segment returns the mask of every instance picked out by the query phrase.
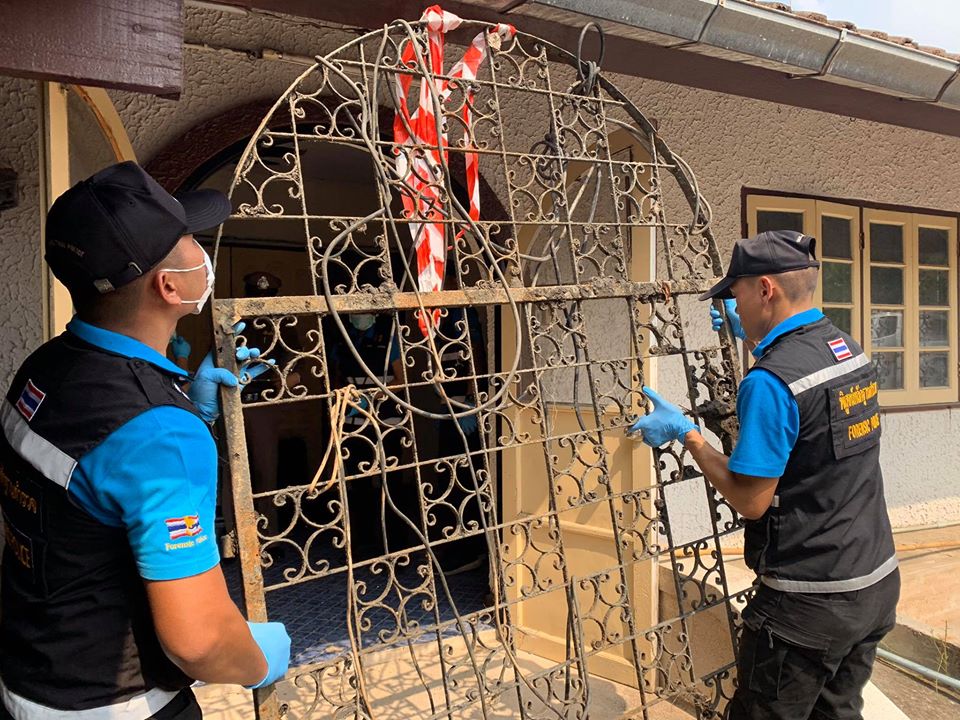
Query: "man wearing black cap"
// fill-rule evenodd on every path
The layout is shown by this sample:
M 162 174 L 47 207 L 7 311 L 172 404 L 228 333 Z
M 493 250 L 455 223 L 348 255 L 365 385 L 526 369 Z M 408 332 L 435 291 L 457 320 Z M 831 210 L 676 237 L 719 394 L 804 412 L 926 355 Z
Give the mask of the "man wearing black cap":
M 753 347 L 755 362 L 740 385 L 736 407 L 741 434 L 730 458 L 715 450 L 680 410 L 644 387 L 655 408 L 630 429 L 655 448 L 676 439 L 688 450 L 706 477 L 745 519 L 745 561 L 758 574 L 759 588 L 743 612 L 744 627 L 738 656 L 738 688 L 728 708 L 728 718 L 846 720 L 862 717 L 862 690 L 870 676 L 878 642 L 893 628 L 900 583 L 879 463 L 880 423 L 877 374 L 861 347 L 813 306 L 818 270 L 814 238 L 790 231 L 769 231 L 736 243 L 727 275 L 700 299 L 724 299 L 731 330 Z M 719 311 L 713 310 L 715 330 L 722 325 Z
M 199 718 L 201 713 L 189 685 L 198 680 L 259 686 L 283 677 L 289 658 L 290 639 L 280 623 L 247 624 L 227 594 L 213 532 L 218 454 L 207 424 L 219 414 L 218 385 L 237 387 L 238 379 L 207 358 L 191 381 L 189 398 L 181 388 L 188 375 L 163 355 L 180 317 L 200 311 L 213 287 L 213 265 L 191 233 L 221 224 L 231 212 L 228 200 L 220 193 L 203 189 L 174 199 L 133 162 L 107 168 L 65 192 L 49 210 L 46 233 L 46 261 L 70 292 L 77 312 L 66 332 L 39 348 L 20 366 L 0 411 L 0 491 L 5 541 L 0 599 L 0 716 L 18 720 L 76 718 L 123 720 Z M 262 369 L 258 352 L 241 347 L 236 354 L 251 376 Z

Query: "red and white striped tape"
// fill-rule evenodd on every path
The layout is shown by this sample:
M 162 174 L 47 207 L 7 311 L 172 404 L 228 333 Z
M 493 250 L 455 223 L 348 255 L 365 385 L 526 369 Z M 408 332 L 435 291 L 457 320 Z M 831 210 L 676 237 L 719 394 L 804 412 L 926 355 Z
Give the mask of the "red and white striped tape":
M 419 289 L 423 292 L 441 291 L 445 271 L 446 239 L 439 185 L 448 155 L 446 129 L 442 120 L 438 123 L 434 113 L 434 94 L 442 108 L 452 91 L 451 82 L 455 80 L 472 81 L 486 57 L 488 43 L 486 31 L 477 35 L 460 61 L 451 68 L 448 79 L 439 77 L 443 74 L 445 33 L 458 27 L 463 20 L 435 5 L 425 10 L 421 20 L 426 26 L 429 45 L 428 72 L 421 78 L 418 105 L 411 114 L 407 98 L 413 79 L 413 74 L 398 74 L 396 79 L 399 103 L 394 122 L 394 141 L 397 146 L 397 171 L 406 188 L 402 195 L 405 216 L 411 220 L 409 227 L 416 251 Z M 465 155 L 466 180 L 469 197 L 469 215 L 475 222 L 480 216 L 478 153 L 467 151 Z M 462 111 L 467 143 L 472 139 L 472 115 L 473 91 L 468 89 Z M 439 322 L 439 310 L 433 310 L 429 319 L 418 317 L 419 327 L 425 336 L 436 328 Z M 415 50 L 409 39 L 402 49 L 401 60 L 404 67 L 413 67 L 416 57 Z M 492 31 L 503 41 L 515 35 L 514 26 L 500 23 Z M 418 150 L 402 150 L 420 145 Z

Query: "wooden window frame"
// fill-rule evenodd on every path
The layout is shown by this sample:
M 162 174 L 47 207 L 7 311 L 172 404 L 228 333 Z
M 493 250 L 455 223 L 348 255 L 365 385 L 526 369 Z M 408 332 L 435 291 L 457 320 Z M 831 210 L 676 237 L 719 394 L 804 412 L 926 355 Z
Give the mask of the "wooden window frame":
M 851 321 L 852 334 L 868 354 L 873 354 L 871 325 L 872 309 L 870 290 L 870 222 L 890 222 L 904 226 L 904 278 L 903 367 L 904 389 L 880 391 L 881 406 L 898 410 L 955 407 L 960 403 L 960 362 L 958 358 L 958 337 L 960 333 L 960 290 L 958 286 L 958 215 L 931 210 L 886 205 L 861 201 L 774 193 L 770 191 L 754 191 L 743 188 L 743 228 L 747 235 L 756 234 L 758 225 L 757 214 L 760 210 L 803 213 L 803 233 L 820 238 L 823 217 L 842 217 L 851 221 L 852 288 Z M 919 319 L 922 308 L 919 303 L 919 274 L 922 269 L 932 269 L 919 264 L 919 230 L 922 226 L 948 230 L 948 257 L 949 305 L 941 308 L 948 312 L 948 345 L 942 349 L 948 352 L 948 388 L 921 388 L 919 363 L 921 353 L 940 350 L 922 350 L 919 339 Z M 822 308 L 822 268 L 815 301 Z M 828 258 L 825 262 L 845 262 Z M 848 306 L 831 302 L 830 306 Z
M 901 346 L 889 348 L 889 351 L 901 353 L 903 358 L 902 371 L 904 385 L 902 389 L 885 389 L 880 391 L 880 402 L 884 405 L 902 405 L 923 403 L 919 398 L 914 398 L 912 392 L 916 388 L 911 380 L 918 371 L 918 356 L 910 351 L 915 346 L 912 339 L 919 334 L 911 322 L 911 299 L 914 295 L 913 273 L 911 269 L 915 256 L 912 251 L 913 222 L 910 213 L 885 210 L 865 209 L 863 213 L 864 242 L 862 271 L 863 277 L 863 301 L 864 333 L 862 345 L 866 353 L 873 358 L 874 350 L 870 326 L 873 309 L 883 310 L 902 311 L 904 320 L 901 330 Z M 880 261 L 874 262 L 871 252 L 871 228 L 873 224 L 895 225 L 903 228 L 903 257 L 900 263 Z M 903 305 L 872 303 L 872 271 L 873 267 L 884 268 L 903 268 Z
M 830 302 L 829 307 L 845 308 L 851 310 L 851 334 L 857 342 L 862 342 L 864 330 L 863 315 L 861 224 L 860 209 L 855 206 L 827 201 L 816 201 L 816 226 L 812 234 L 819 240 L 822 236 L 823 218 L 832 217 L 848 220 L 850 224 L 850 240 L 851 260 L 823 256 L 823 244 L 818 242 L 818 258 L 821 262 L 820 282 L 818 283 L 815 300 L 818 307 L 825 308 L 822 296 L 823 282 L 823 263 L 846 264 L 851 265 L 851 299 L 850 303 Z

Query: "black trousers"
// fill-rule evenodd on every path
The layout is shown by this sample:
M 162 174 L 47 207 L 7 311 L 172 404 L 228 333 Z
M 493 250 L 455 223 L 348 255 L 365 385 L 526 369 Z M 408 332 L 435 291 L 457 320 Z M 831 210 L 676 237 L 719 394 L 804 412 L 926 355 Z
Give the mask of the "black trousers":
M 165 706 L 145 720 L 202 720 L 202 711 L 191 688 L 186 688 L 180 692 Z M 0 720 L 14 720 L 12 716 L 0 701 Z
M 872 586 L 858 591 L 820 594 L 780 592 L 762 585 L 743 613 L 743 628 L 737 662 L 738 687 L 727 709 L 727 720 L 862 720 L 862 691 L 870 677 L 879 642 L 893 628 L 900 589 L 900 571 L 896 570 Z
M 203 714 L 194 694 L 191 688 L 186 688 L 179 693 L 174 699 L 163 708 L 155 713 L 149 720 L 202 720 Z

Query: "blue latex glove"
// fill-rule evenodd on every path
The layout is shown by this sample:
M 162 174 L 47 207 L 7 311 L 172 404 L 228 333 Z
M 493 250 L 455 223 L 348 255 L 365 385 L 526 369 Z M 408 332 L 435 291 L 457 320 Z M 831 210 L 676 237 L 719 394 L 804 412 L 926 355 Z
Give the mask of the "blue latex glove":
M 358 402 L 355 404 L 359 406 L 359 409 L 353 405 L 349 405 L 344 417 L 353 417 L 360 415 L 361 409 L 366 411 L 369 407 L 369 402 L 365 396 L 361 395 Z
M 465 416 L 457 418 L 457 422 L 465 435 L 470 435 L 477 431 L 478 427 L 478 417 L 475 413 L 474 415 Z
M 274 361 L 259 362 L 260 349 L 243 346 L 236 349 L 236 358 L 240 368 L 240 376 L 233 375 L 228 369 L 215 367 L 213 350 L 209 352 L 201 363 L 189 387 L 188 395 L 203 419 L 210 424 L 220 416 L 220 404 L 218 390 L 220 385 L 229 388 L 236 388 L 241 382 L 245 383 L 265 372 Z M 245 323 L 240 322 L 233 326 L 233 334 L 239 334 L 245 327 Z
M 185 359 L 190 357 L 191 347 L 187 340 L 178 334 L 174 334 L 170 340 L 170 345 L 174 358 Z
M 741 323 L 737 310 L 736 299 L 724 299 L 723 301 L 726 318 L 732 333 L 737 338 L 741 340 L 746 340 L 746 336 Z M 714 306 L 710 307 L 711 324 L 714 331 L 719 332 L 723 324 L 723 319 L 719 311 Z
M 628 430 L 628 434 L 642 433 L 641 441 L 652 447 L 660 447 L 671 441 L 676 440 L 682 443 L 685 436 L 688 432 L 699 429 L 679 408 L 665 400 L 650 388 L 645 386 L 642 392 L 652 401 L 654 408 L 652 412 L 636 421 Z
M 246 688 L 251 689 L 263 687 L 271 684 L 283 678 L 287 671 L 290 660 L 291 640 L 284 625 L 278 622 L 255 623 L 247 622 L 248 626 L 255 642 L 259 647 L 267 662 L 268 668 L 266 675 L 260 682 Z

